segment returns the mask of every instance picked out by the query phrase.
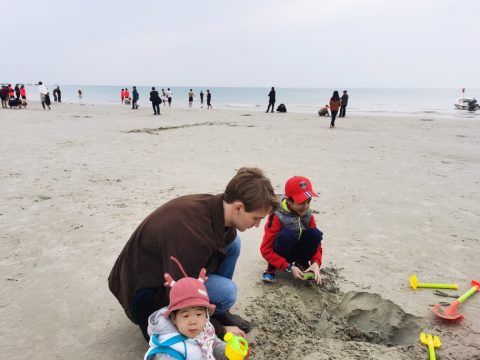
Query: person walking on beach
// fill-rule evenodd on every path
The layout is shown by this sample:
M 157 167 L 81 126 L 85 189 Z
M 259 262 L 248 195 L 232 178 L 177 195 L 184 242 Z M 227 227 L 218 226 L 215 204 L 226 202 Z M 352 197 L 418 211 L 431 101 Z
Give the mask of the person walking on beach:
M 168 100 L 167 101 L 167 96 L 164 89 L 162 87 L 162 101 L 164 105 L 164 107 L 165 107 Z
M 203 104 L 204 94 L 202 90 L 201 89 L 199 96 L 200 94 L 200 98 L 201 108 L 203 108 Z
M 166 93 L 169 107 L 171 107 L 172 99 L 172 92 L 170 88 L 168 88 Z
M 152 87 L 152 91 L 150 93 L 150 101 L 152 102 L 152 106 L 154 111 L 154 115 L 161 115 L 160 112 L 160 106 L 159 106 L 162 100 L 160 98 L 158 91 L 155 90 L 155 87 Z
M 275 112 L 274 111 L 274 107 L 276 99 L 276 93 L 274 87 L 272 87 L 271 90 L 268 95 L 269 99 L 269 102 L 266 113 L 268 113 L 271 106 L 271 113 Z
M 307 280 L 306 275 L 310 272 L 318 285 L 321 281 L 320 268 L 322 261 L 322 249 L 321 242 L 324 234 L 317 228 L 313 214 L 309 207 L 312 198 L 318 196 L 313 190 L 310 180 L 302 176 L 294 176 L 285 183 L 285 194 L 281 201 L 281 206 L 270 215 L 264 229 L 264 235 L 261 247 L 261 254 L 268 263 L 267 268 L 262 275 L 262 280 L 266 282 L 276 282 L 276 272 L 280 270 L 290 272 L 294 278 L 303 281 Z
M 260 223 L 278 203 L 271 182 L 260 169 L 242 167 L 228 183 L 224 192 L 216 195 L 202 194 L 181 196 L 162 205 L 146 218 L 133 233 L 118 257 L 108 278 L 109 288 L 119 301 L 129 319 L 139 326 L 146 340 L 148 341 L 147 325 L 150 314 L 168 305 L 169 301 L 168 292 L 164 287 L 164 274 L 169 273 L 175 279 L 180 278 L 181 274 L 178 268 L 169 260 L 172 255 L 184 265 L 185 273 L 191 276 L 200 273 L 201 268 L 206 268 L 208 279 L 205 284 L 210 301 L 216 306 L 216 312 L 210 317 L 218 337 L 222 338 L 226 331 L 230 331 L 236 335 L 242 335 L 251 329 L 250 322 L 230 312 L 236 301 L 237 295 L 237 286 L 232 280 L 242 244 L 236 230 L 242 232 L 253 227 L 259 227 Z
M 191 88 L 189 92 L 188 92 L 189 108 L 192 108 L 193 100 L 193 99 L 195 95 L 192 89 Z
M 331 121 L 330 128 L 334 128 L 335 126 L 335 121 L 341 102 L 338 91 L 335 90 L 330 100 L 329 107 L 330 105 L 331 117 Z
M 211 100 L 211 93 L 207 88 L 207 109 L 212 109 Z
M 138 105 L 137 103 L 139 99 L 139 94 L 136 88 L 136 86 L 133 86 L 132 95 L 132 109 L 138 109 Z
M 45 111 L 45 107 L 47 104 L 47 106 L 50 111 L 50 104 L 48 103 L 46 103 L 48 92 L 48 90 L 46 86 L 41 81 L 38 83 L 39 87 L 38 87 L 40 95 L 40 100 L 43 108 Z M 49 100 L 48 102 L 50 102 Z
M 339 115 L 339 117 L 345 117 L 346 112 L 346 108 L 348 104 L 348 99 L 349 97 L 347 93 L 347 90 L 345 90 L 344 89 L 343 94 L 341 97 L 341 105 Z

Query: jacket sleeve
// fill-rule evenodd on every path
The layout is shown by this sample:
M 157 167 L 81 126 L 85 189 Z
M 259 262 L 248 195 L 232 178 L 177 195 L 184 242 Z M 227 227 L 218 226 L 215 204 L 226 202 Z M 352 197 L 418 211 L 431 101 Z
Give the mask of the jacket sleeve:
M 268 263 L 272 265 L 278 269 L 285 270 L 289 264 L 285 258 L 275 253 L 273 247 L 276 236 L 281 229 L 281 225 L 280 221 L 276 215 L 270 215 L 274 217 L 271 220 L 270 217 L 265 225 L 263 241 L 262 242 L 260 249 L 262 255 Z
M 215 359 L 216 360 L 228 360 L 225 354 L 225 350 L 226 344 L 225 342 L 221 340 L 217 337 L 214 342 L 213 349 L 213 355 Z
M 322 263 L 322 256 L 323 252 L 322 245 L 321 241 L 317 249 L 311 260 L 312 262 L 316 262 L 320 267 Z M 314 216 L 311 216 L 309 224 L 309 228 L 317 228 Z M 319 230 L 320 231 L 322 235 L 322 240 L 323 238 L 323 233 Z

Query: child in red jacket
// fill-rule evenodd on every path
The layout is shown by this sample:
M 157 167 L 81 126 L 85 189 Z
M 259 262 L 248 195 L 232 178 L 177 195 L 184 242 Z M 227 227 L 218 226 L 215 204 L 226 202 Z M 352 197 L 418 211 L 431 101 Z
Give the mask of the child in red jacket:
M 281 202 L 280 208 L 270 215 L 265 227 L 265 231 L 261 247 L 262 256 L 267 260 L 268 264 L 266 271 L 262 275 L 262 279 L 266 282 L 276 282 L 276 270 L 291 272 L 294 278 L 302 280 L 308 279 L 308 273 L 312 274 L 317 284 L 321 283 L 320 270 L 322 258 L 322 250 L 321 241 L 324 235 L 317 227 L 312 212 L 309 208 L 312 197 L 319 196 L 313 191 L 310 179 L 300 176 L 294 176 L 285 183 L 285 195 Z

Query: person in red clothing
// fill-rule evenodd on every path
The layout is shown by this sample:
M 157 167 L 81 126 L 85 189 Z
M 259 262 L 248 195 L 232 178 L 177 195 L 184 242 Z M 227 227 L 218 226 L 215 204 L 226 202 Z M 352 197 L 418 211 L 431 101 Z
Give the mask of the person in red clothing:
M 124 100 L 125 104 L 127 104 L 127 100 L 128 100 L 128 104 L 130 104 L 130 94 L 127 88 L 126 87 L 123 93 L 124 95 Z
M 124 103 L 125 93 L 124 89 L 122 87 L 121 91 L 121 95 L 120 93 L 121 98 L 121 102 L 122 104 Z
M 295 279 L 304 280 L 308 279 L 308 273 L 312 273 L 316 283 L 321 283 L 320 268 L 322 260 L 322 249 L 321 242 L 324 234 L 318 229 L 312 212 L 309 208 L 312 197 L 318 196 L 313 190 L 310 179 L 300 176 L 294 176 L 285 183 L 285 195 L 282 199 L 281 206 L 270 215 L 265 227 L 264 235 L 260 250 L 262 255 L 268 263 L 267 269 L 262 275 L 262 279 L 266 282 L 276 282 L 276 270 L 283 270 L 291 273 Z

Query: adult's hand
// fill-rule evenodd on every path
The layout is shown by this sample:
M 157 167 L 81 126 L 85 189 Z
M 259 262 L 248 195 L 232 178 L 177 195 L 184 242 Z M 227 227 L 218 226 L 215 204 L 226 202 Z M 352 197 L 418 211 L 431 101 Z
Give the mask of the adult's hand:
M 241 329 L 236 326 L 225 326 L 225 328 L 226 332 L 230 332 L 234 335 L 243 337 L 244 339 L 245 337 L 245 333 Z

